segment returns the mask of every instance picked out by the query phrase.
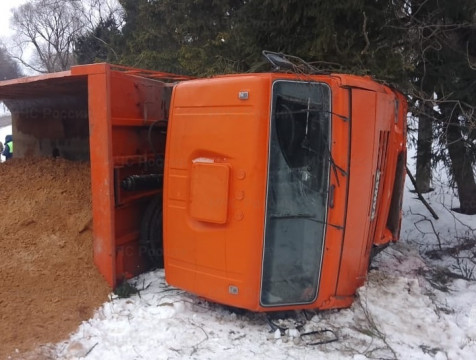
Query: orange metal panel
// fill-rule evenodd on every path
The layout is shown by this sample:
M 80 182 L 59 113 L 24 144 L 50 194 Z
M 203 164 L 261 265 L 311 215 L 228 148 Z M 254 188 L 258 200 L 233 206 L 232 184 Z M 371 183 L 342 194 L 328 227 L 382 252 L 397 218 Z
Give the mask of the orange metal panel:
M 380 131 L 386 131 L 388 135 L 388 140 L 387 151 L 384 158 L 381 171 L 382 175 L 378 196 L 377 207 L 377 218 L 374 230 L 375 232 L 373 241 L 375 245 L 385 244 L 392 240 L 392 234 L 386 228 L 386 224 L 389 212 L 395 177 L 395 166 L 398 154 L 401 149 L 397 147 L 396 141 L 398 136 L 397 132 L 398 116 L 398 112 L 396 112 L 396 104 L 397 100 L 394 94 L 390 92 L 386 94 L 378 94 L 377 111 L 377 125 Z
M 164 155 L 165 141 L 166 119 L 171 88 L 162 82 L 152 79 L 170 75 L 150 72 L 135 72 L 128 68 L 119 68 L 104 64 L 73 67 L 71 71 L 74 75 L 88 75 L 88 87 L 90 135 L 91 169 L 93 201 L 94 241 L 94 257 L 96 265 L 113 288 L 120 281 L 143 272 L 147 266 L 145 256 L 139 245 L 139 231 L 143 213 L 149 199 L 162 189 L 128 192 L 120 186 L 121 181 L 128 176 L 162 172 L 160 157 Z
M 228 213 L 229 179 L 230 169 L 227 164 L 203 163 L 197 162 L 192 165 L 191 176 L 190 213 L 193 218 L 202 221 L 220 224 L 226 223 Z
M 32 95 L 37 95 L 40 88 L 43 92 L 43 95 L 49 92 L 55 92 L 62 80 L 66 80 L 67 83 L 72 73 L 71 71 L 60 72 L 28 77 L 23 77 L 10 80 L 0 81 L 0 99 L 21 98 L 26 99 Z M 71 92 L 73 89 L 69 88 L 69 91 L 67 86 L 63 86 L 66 92 Z M 28 86 L 24 86 L 26 83 Z
M 116 278 L 115 227 L 114 204 L 113 162 L 112 157 L 112 139 L 110 97 L 110 86 L 109 71 L 107 67 L 103 66 L 103 72 L 88 76 L 88 88 L 90 135 L 90 151 L 92 186 L 93 222 L 94 250 L 94 261 L 99 270 L 111 286 L 115 286 Z
M 116 259 L 115 275 L 117 280 L 134 276 L 144 271 L 149 266 L 144 252 L 139 245 L 139 232 L 143 213 L 148 202 L 154 195 L 160 193 L 163 189 L 132 191 L 123 190 L 120 185 L 121 181 L 130 175 L 162 174 L 162 160 L 164 155 L 168 108 L 170 93 L 170 89 L 163 82 L 148 78 L 137 76 L 136 72 L 128 71 L 124 72 L 110 71 L 109 79 L 110 83 L 110 116 L 109 125 L 111 129 L 112 161 L 114 172 L 115 195 L 114 200 L 114 231 Z
M 368 263 L 367 245 L 370 222 L 370 211 L 373 187 L 376 173 L 375 140 L 376 92 L 358 89 L 352 89 L 351 146 L 348 199 L 346 229 L 341 262 L 337 295 L 342 296 L 353 295 L 357 286 L 362 285 L 365 279 L 360 272 L 360 263 Z
M 341 301 L 337 302 L 334 298 L 336 290 L 340 267 L 341 256 L 346 225 L 347 194 L 348 190 L 351 131 L 350 126 L 351 110 L 349 101 L 350 97 L 350 90 L 340 86 L 340 82 L 332 81 L 331 86 L 333 97 L 332 111 L 335 115 L 332 116 L 332 133 L 331 154 L 336 167 L 342 170 L 331 171 L 331 177 L 330 186 L 333 187 L 333 199 L 329 200 L 333 203 L 333 207 L 329 207 L 328 218 L 328 224 L 323 257 L 321 279 L 318 297 L 312 307 L 325 308 L 339 307 Z
M 164 180 L 164 193 L 169 195 L 164 198 L 164 243 L 166 278 L 169 283 L 210 298 L 227 303 L 234 302 L 243 307 L 252 308 L 257 306 L 257 298 L 252 295 L 259 293 L 259 278 L 261 261 L 267 162 L 263 154 L 267 153 L 267 144 L 269 113 L 270 76 L 251 75 L 191 81 L 179 84 L 174 90 L 169 127 L 167 137 L 166 166 Z M 223 164 L 230 167 L 230 174 L 227 211 L 228 215 L 226 224 L 215 224 L 198 220 L 190 216 L 190 196 L 192 168 L 196 159 L 204 159 L 215 164 Z M 248 100 L 240 100 L 239 92 L 248 92 Z M 238 294 L 230 294 L 229 286 L 239 287 Z M 180 189 L 173 182 L 181 175 Z M 187 180 L 187 189 L 181 184 Z

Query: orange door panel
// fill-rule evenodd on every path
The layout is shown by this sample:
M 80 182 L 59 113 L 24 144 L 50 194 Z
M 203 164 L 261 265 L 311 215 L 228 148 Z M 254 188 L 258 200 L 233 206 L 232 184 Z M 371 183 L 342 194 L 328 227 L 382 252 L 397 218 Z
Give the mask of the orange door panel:
M 164 199 L 164 245 L 166 276 L 168 282 L 212 299 L 228 303 L 238 302 L 242 307 L 252 307 L 257 300 L 251 296 L 258 291 L 262 241 L 264 204 L 266 184 L 265 175 L 266 171 L 267 133 L 269 114 L 268 97 L 270 80 L 262 77 L 244 76 L 192 81 L 178 84 L 173 95 L 168 135 L 164 190 L 169 196 Z M 178 175 L 182 178 L 177 185 Z

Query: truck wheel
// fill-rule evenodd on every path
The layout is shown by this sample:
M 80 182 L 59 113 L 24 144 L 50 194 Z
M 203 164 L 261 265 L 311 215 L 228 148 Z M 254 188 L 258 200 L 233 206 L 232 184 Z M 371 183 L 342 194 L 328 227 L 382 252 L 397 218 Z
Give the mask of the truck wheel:
M 146 255 L 150 261 L 153 268 L 163 268 L 164 264 L 163 253 L 163 236 L 162 231 L 163 227 L 162 222 L 162 196 L 159 195 L 152 199 L 148 205 L 142 219 L 140 233 L 140 240 L 141 252 L 146 254 Z

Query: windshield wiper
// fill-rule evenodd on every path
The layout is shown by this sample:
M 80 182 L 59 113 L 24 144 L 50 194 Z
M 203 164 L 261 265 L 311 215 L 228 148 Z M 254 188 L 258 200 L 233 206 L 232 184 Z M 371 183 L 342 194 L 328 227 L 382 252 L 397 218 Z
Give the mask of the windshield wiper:
M 307 214 L 285 214 L 283 215 L 270 215 L 271 220 L 272 219 L 298 219 L 300 218 L 309 220 L 318 223 L 331 226 L 339 230 L 343 230 L 345 228 L 342 226 L 333 224 L 323 221 L 317 219 L 311 215 Z

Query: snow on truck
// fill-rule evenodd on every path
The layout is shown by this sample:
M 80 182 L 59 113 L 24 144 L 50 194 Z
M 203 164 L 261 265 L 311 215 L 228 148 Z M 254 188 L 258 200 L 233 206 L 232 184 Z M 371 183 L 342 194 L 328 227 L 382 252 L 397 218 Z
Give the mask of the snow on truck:
M 406 156 L 406 101 L 402 94 L 369 78 L 342 74 L 316 74 L 292 71 L 227 75 L 201 79 L 103 64 L 74 66 L 68 71 L 0 82 L 0 96 L 12 113 L 16 157 L 41 156 L 61 156 L 67 159 L 90 161 L 95 265 L 113 288 L 122 281 L 154 267 L 164 267 L 167 283 L 215 302 L 255 311 L 269 311 L 313 308 L 326 309 L 350 306 L 357 288 L 365 281 L 371 254 L 399 237 Z M 287 60 L 275 54 L 266 53 L 273 65 L 286 65 Z

